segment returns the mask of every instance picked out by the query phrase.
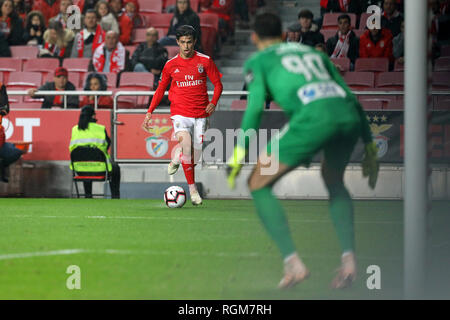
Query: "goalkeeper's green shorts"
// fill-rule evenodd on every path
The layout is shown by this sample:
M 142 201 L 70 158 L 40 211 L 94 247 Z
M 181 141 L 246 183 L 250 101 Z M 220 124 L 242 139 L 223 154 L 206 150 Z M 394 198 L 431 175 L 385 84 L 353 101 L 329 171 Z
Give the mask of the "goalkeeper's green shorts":
M 360 137 L 361 127 L 359 119 L 338 119 L 332 116 L 324 116 L 317 113 L 308 113 L 304 112 L 297 117 L 294 116 L 285 127 L 281 129 L 280 134 L 272 139 L 266 148 L 269 155 L 278 155 L 279 162 L 292 167 L 296 167 L 300 165 L 309 166 L 312 159 L 320 150 L 324 150 L 324 156 L 328 166 L 337 169 L 344 169 L 348 163 L 356 143 Z

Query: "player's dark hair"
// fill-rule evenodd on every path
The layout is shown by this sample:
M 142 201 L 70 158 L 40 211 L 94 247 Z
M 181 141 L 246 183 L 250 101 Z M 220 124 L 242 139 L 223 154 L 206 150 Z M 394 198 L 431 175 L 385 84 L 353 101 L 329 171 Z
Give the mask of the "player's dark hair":
M 343 14 L 339 16 L 337 20 L 338 22 L 343 19 L 347 19 L 348 23 L 351 24 L 351 19 L 349 15 L 347 14 Z
M 298 15 L 298 19 L 303 18 L 311 19 L 312 20 L 314 16 L 312 12 L 313 11 L 311 11 L 307 9 L 303 9 L 305 10 L 301 10 Z
M 253 29 L 260 39 L 282 37 L 282 26 L 281 19 L 276 15 L 272 13 L 262 13 L 264 14 L 257 15 L 254 22 Z
M 193 39 L 196 40 L 197 33 L 194 27 L 193 27 L 189 25 L 183 25 L 176 29 L 176 37 L 177 41 L 180 37 L 187 36 L 192 36 Z

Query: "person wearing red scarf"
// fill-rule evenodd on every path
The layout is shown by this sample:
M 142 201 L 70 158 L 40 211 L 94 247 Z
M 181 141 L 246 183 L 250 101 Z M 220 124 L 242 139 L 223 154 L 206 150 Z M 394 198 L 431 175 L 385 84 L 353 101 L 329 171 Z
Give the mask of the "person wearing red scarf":
M 92 9 L 88 9 L 85 15 L 84 22 L 85 28 L 80 31 L 75 37 L 71 54 L 71 58 L 78 58 L 85 57 L 90 58 L 98 47 L 104 42 L 105 38 L 105 33 L 97 22 L 97 13 Z
M 129 62 L 129 53 L 119 41 L 119 37 L 117 33 L 113 31 L 106 32 L 105 42 L 98 47 L 94 53 L 92 60 L 92 65 L 90 69 L 99 72 L 107 73 L 110 72 L 115 73 L 119 73 L 127 69 Z
M 337 34 L 333 37 L 329 38 L 326 43 L 327 51 L 328 55 L 332 58 L 349 58 L 352 64 L 354 64 L 359 55 L 359 40 L 355 34 L 351 29 L 351 19 L 347 14 L 343 14 L 338 17 L 338 24 L 339 28 Z

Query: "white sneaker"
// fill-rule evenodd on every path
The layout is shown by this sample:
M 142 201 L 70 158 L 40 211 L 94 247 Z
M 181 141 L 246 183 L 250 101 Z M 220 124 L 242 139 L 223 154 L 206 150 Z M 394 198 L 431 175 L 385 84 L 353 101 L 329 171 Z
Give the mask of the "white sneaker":
M 171 161 L 168 166 L 168 174 L 171 175 L 175 174 L 177 171 L 180 165 L 181 164 L 175 164 Z
M 199 194 L 198 191 L 194 190 L 196 191 L 191 191 L 190 194 L 191 200 L 193 205 L 201 205 L 202 203 L 202 199 Z
M 350 287 L 355 280 L 356 276 L 356 261 L 354 253 L 349 253 L 341 256 L 341 267 L 337 270 L 338 273 L 333 280 L 331 286 L 335 289 L 342 289 Z
M 310 276 L 310 272 L 306 267 L 296 253 L 290 257 L 284 262 L 284 276 L 281 280 L 278 286 L 279 289 L 285 289 L 290 288 L 301 282 Z

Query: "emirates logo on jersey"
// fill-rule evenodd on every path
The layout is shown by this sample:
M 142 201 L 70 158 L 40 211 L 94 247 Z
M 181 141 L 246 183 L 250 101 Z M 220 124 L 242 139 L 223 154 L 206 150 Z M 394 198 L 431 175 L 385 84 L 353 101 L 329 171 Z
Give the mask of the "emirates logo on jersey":
M 198 64 L 197 66 L 198 70 L 199 73 L 203 73 L 204 72 L 204 68 L 202 64 Z
M 180 87 L 188 87 L 195 86 L 203 84 L 203 80 L 201 79 L 194 80 L 194 76 L 192 75 L 186 75 L 185 77 L 185 81 L 176 81 L 177 86 Z

